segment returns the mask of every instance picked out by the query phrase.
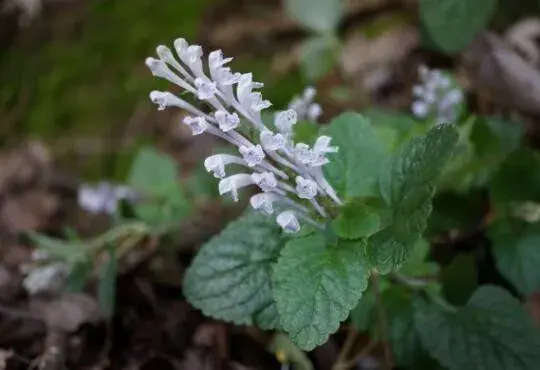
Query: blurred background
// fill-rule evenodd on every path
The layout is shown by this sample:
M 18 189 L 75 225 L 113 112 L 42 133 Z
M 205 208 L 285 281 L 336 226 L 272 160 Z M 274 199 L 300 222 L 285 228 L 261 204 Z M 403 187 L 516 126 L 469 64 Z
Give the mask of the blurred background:
M 323 107 L 322 124 L 341 111 L 383 109 L 410 112 L 412 86 L 417 82 L 419 65 L 449 69 L 464 90 L 471 112 L 519 117 L 526 125 L 531 142 L 539 138 L 534 124 L 540 114 L 540 96 L 530 84 L 540 80 L 539 20 L 531 18 L 539 12 L 539 2 L 534 0 L 500 0 L 487 30 L 460 51 L 444 52 L 431 47 L 420 22 L 416 0 L 347 0 L 332 32 L 318 35 L 297 20 L 281 0 L 0 0 L 0 368 L 81 369 L 243 369 L 247 368 L 284 369 L 274 351 L 269 350 L 267 334 L 206 319 L 181 299 L 181 276 L 194 250 L 242 210 L 215 199 L 215 182 L 202 174 L 202 159 L 222 144 L 207 136 L 193 138 L 190 131 L 179 125 L 181 111 L 158 112 L 147 96 L 152 89 L 169 89 L 168 84 L 153 77 L 144 64 L 145 57 L 154 55 L 157 44 L 171 45 L 178 36 L 203 46 L 205 51 L 218 49 L 235 58 L 231 65 L 235 71 L 254 73 L 254 79 L 265 83 L 263 93 L 276 109 L 283 109 L 308 86 L 317 87 L 316 101 Z M 21 235 L 32 230 L 63 238 L 73 232 L 82 237 L 92 237 L 110 228 L 110 217 L 81 210 L 79 194 L 82 185 L 106 182 L 125 184 L 139 150 L 151 147 L 173 158 L 181 183 L 196 191 L 196 200 L 190 199 L 190 209 L 174 239 L 146 239 L 143 247 L 150 251 L 125 265 L 118 278 L 116 314 L 122 317 L 111 322 L 94 324 L 91 296 L 68 300 L 31 298 L 24 292 L 22 266 L 35 257 Z M 333 340 L 313 352 L 311 359 L 319 369 L 330 369 L 339 351 L 338 341 Z M 175 246 L 156 254 L 156 244 Z M 376 367 L 367 360 L 360 368 Z M 57 322 L 73 320 L 63 326 Z

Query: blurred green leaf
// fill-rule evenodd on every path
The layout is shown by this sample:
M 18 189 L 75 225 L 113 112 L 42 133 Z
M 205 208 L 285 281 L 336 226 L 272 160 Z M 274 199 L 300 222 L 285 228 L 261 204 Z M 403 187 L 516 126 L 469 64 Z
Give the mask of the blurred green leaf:
M 447 300 L 452 304 L 460 306 L 465 304 L 476 289 L 478 285 L 478 274 L 474 255 L 470 254 L 460 254 L 454 258 L 449 265 L 444 267 L 441 275 L 442 291 Z
M 415 326 L 419 333 L 424 348 L 445 367 L 451 370 L 487 369 L 494 370 L 532 370 L 537 369 L 540 358 L 540 331 L 518 301 L 501 288 L 493 286 L 482 286 L 475 291 L 466 306 L 453 310 L 445 309 L 431 302 L 415 301 Z
M 502 275 L 512 282 L 519 291 L 525 294 L 531 294 L 540 288 L 540 224 L 530 224 L 520 220 L 512 219 L 503 219 L 490 226 L 488 231 L 488 235 L 492 243 L 493 252 L 497 266 Z
M 66 280 L 65 289 L 69 292 L 74 293 L 78 293 L 83 291 L 86 285 L 92 274 L 93 270 L 93 265 L 92 261 L 88 260 L 76 264 L 72 269 Z
M 540 155 L 537 151 L 527 148 L 520 148 L 510 154 L 502 163 L 497 171 L 494 175 L 489 185 L 490 196 L 493 203 L 501 205 L 516 201 L 540 201 Z
M 497 0 L 491 0 L 474 1 L 466 0 L 420 0 L 419 5 L 420 17 L 425 28 L 431 39 L 440 50 L 451 53 L 456 52 L 465 47 L 474 37 L 479 32 L 486 26 L 496 8 Z
M 300 61 L 301 71 L 306 80 L 311 81 L 316 81 L 327 75 L 333 68 L 336 62 L 335 51 L 339 45 L 338 41 L 334 37 L 322 36 L 313 36 L 302 43 L 300 47 Z
M 177 175 L 176 164 L 171 158 L 152 147 L 145 147 L 140 149 L 133 162 L 128 180 L 128 184 L 135 189 L 141 191 L 145 191 L 151 194 L 156 191 L 161 192 L 164 186 L 177 183 Z
M 400 273 L 409 277 L 424 277 L 430 275 L 434 275 L 439 271 L 439 266 L 437 263 L 428 260 L 429 255 L 430 251 L 430 245 L 428 241 L 424 239 L 420 239 L 412 249 L 409 257 L 406 264 L 401 268 L 399 270 Z
M 49 237 L 45 235 L 32 231 L 25 234 L 29 237 L 30 241 L 34 243 L 38 249 L 42 250 L 47 253 L 50 258 L 65 261 L 69 263 L 77 263 L 86 260 L 86 247 L 84 243 L 79 241 L 72 241 L 70 242 Z
M 110 319 L 113 315 L 115 310 L 116 292 L 117 265 L 116 254 L 116 248 L 112 245 L 108 245 L 107 247 L 108 254 L 108 258 L 101 269 L 99 278 L 98 295 L 98 299 L 101 310 L 104 316 Z
M 285 0 L 285 9 L 288 15 L 299 22 L 305 27 L 311 30 L 321 33 L 328 33 L 334 31 L 338 25 L 344 10 L 342 0 Z
M 332 221 L 332 226 L 338 236 L 345 239 L 357 239 L 362 237 L 366 237 L 376 232 L 380 227 L 380 221 L 377 213 L 364 204 L 361 200 L 355 199 L 348 201 L 342 206 L 339 216 L 336 219 Z

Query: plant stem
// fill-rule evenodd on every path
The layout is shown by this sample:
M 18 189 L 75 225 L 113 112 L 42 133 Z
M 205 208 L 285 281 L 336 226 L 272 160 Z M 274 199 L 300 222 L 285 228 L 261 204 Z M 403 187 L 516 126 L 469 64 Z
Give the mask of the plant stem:
M 377 343 L 376 341 L 371 340 L 363 349 L 349 360 L 343 364 L 341 368 L 335 370 L 342 370 L 340 369 L 346 370 L 355 367 L 358 361 L 363 357 L 370 353 L 375 347 Z
M 346 369 L 345 365 L 347 357 L 353 346 L 358 336 L 358 332 L 354 328 L 350 328 L 343 346 L 342 347 L 335 363 L 332 368 L 332 370 L 341 370 Z
M 373 270 L 371 276 L 372 284 L 375 296 L 376 302 L 376 310 L 379 322 L 381 335 L 381 341 L 383 345 L 384 353 L 384 368 L 388 370 L 392 369 L 392 356 L 390 344 L 388 338 L 388 324 L 387 319 L 385 313 L 381 295 L 380 288 L 379 274 L 377 270 Z

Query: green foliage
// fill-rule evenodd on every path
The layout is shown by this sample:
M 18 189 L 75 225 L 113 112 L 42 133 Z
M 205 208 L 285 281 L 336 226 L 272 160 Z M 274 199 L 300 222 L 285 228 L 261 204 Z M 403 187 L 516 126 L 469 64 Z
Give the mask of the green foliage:
M 338 236 L 344 239 L 356 239 L 369 236 L 378 230 L 380 225 L 379 215 L 359 200 L 352 200 L 343 206 L 340 214 L 332 223 L 333 228 Z
M 397 286 L 392 289 L 389 289 L 383 294 L 382 299 L 388 319 L 388 336 L 392 350 L 395 363 L 399 366 L 410 366 L 416 369 L 415 365 L 424 357 L 424 351 L 417 331 L 415 330 L 414 317 L 415 310 L 413 304 L 413 296 L 411 292 L 402 287 Z
M 540 332 L 518 302 L 511 295 L 500 288 L 492 286 L 483 286 L 476 291 L 465 306 L 454 311 L 445 309 L 433 303 L 423 302 L 418 301 L 415 313 L 415 324 L 423 345 L 431 355 L 451 370 L 487 369 L 494 370 L 531 370 L 536 369 L 540 360 Z
M 342 0 L 285 0 L 285 8 L 288 15 L 302 24 L 306 28 L 319 33 L 331 33 L 337 26 L 343 13 L 343 4 Z
M 460 254 L 452 260 L 450 264 L 443 269 L 441 277 L 442 287 L 443 293 L 447 300 L 452 304 L 461 306 L 465 304 L 476 289 L 478 285 L 478 274 L 475 257 L 471 254 Z
M 108 246 L 107 250 L 108 252 L 108 258 L 106 263 L 102 267 L 99 278 L 98 295 L 98 299 L 102 314 L 107 318 L 111 318 L 114 313 L 116 298 L 116 283 L 117 267 L 116 248 L 113 246 Z
M 271 286 L 271 271 L 286 240 L 274 220 L 264 215 L 249 212 L 229 225 L 223 232 L 206 243 L 200 250 L 187 271 L 183 284 L 184 293 L 189 302 L 208 316 L 240 324 L 255 324 L 266 329 L 279 328 L 279 322 Z
M 66 241 L 49 237 L 45 235 L 35 232 L 28 232 L 27 235 L 32 243 L 39 249 L 47 254 L 51 259 L 56 260 L 64 261 L 75 264 L 85 260 L 87 256 L 87 252 L 84 243 L 77 241 Z
M 128 181 L 130 186 L 143 194 L 143 199 L 135 204 L 135 214 L 142 220 L 154 226 L 160 226 L 168 223 L 179 222 L 189 211 L 190 206 L 183 190 L 178 183 L 176 165 L 172 159 L 165 155 L 160 153 L 152 147 L 143 147 L 138 153 L 134 160 L 129 176 Z
M 419 5 L 420 17 L 426 32 L 429 36 L 430 41 L 434 43 L 437 48 L 448 53 L 454 53 L 465 47 L 487 24 L 496 8 L 497 0 L 470 1 L 468 0 L 420 0 Z
M 337 55 L 340 46 L 339 41 L 332 35 L 315 35 L 310 38 L 305 40 L 301 45 L 299 50 L 301 71 L 305 79 L 312 82 L 316 81 L 326 76 L 332 69 L 336 63 Z
M 511 153 L 500 166 L 494 175 L 489 185 L 490 195 L 492 202 L 497 205 L 506 205 L 511 202 L 522 201 L 536 201 L 540 200 L 540 155 L 537 151 L 527 148 L 520 148 Z
M 386 149 L 377 137 L 368 119 L 359 114 L 350 112 L 343 114 L 332 120 L 330 126 L 321 130 L 323 135 L 332 136 L 332 144 L 340 148 L 339 152 L 330 157 L 330 163 L 323 167 L 325 174 L 338 193 L 346 198 L 361 197 L 378 195 L 376 186 L 380 168 L 386 156 Z
M 382 169 L 380 180 L 380 189 L 382 196 L 392 211 L 392 224 L 372 237 L 368 246 L 368 253 L 371 263 L 383 273 L 399 268 L 406 260 L 412 248 L 418 240 L 427 225 L 427 219 L 431 211 L 431 200 L 437 178 L 451 156 L 457 140 L 457 135 L 453 127 L 449 125 L 435 127 L 425 136 L 413 139 L 399 150 L 390 160 L 389 164 Z
M 273 279 L 274 294 L 282 326 L 301 349 L 310 350 L 326 341 L 329 335 L 335 332 L 339 327 L 340 322 L 346 319 L 350 311 L 356 304 L 367 287 L 367 279 L 369 275 L 369 270 L 365 260 L 365 241 L 347 242 L 343 241 L 334 246 L 326 245 L 324 237 L 320 235 L 315 235 L 302 238 L 294 239 L 288 242 L 282 251 L 275 268 Z
M 530 294 L 540 288 L 540 252 L 540 224 L 530 224 L 523 221 L 510 219 L 502 219 L 491 226 L 488 232 L 489 237 L 492 242 L 493 253 L 499 270 L 518 290 L 525 294 Z

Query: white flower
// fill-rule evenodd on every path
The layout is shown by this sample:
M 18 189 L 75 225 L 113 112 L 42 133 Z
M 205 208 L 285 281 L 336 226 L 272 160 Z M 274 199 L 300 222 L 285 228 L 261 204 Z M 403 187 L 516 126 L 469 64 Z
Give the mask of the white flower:
M 276 178 L 274 174 L 270 172 L 264 172 L 262 173 L 252 173 L 251 177 L 254 183 L 260 187 L 263 191 L 268 191 L 272 190 L 277 187 L 278 183 Z
M 102 182 L 96 186 L 88 185 L 83 185 L 79 187 L 77 196 L 78 198 L 78 205 L 84 210 L 90 213 L 97 214 L 103 213 L 106 214 L 112 214 L 116 212 L 118 200 L 126 200 L 134 202 L 139 198 L 137 193 L 132 189 L 126 186 L 116 186 L 106 182 Z
M 458 117 L 458 108 L 463 100 L 463 93 L 460 88 L 453 87 L 450 78 L 446 76 L 439 70 L 430 70 L 425 66 L 419 67 L 419 73 L 422 84 L 414 86 L 412 91 L 414 100 L 411 105 L 411 110 L 414 116 L 420 119 L 433 118 L 439 123 L 450 123 L 455 121 Z
M 199 135 L 203 133 L 207 129 L 208 125 L 204 117 L 196 116 L 198 117 L 192 117 L 188 116 L 183 119 L 183 123 L 187 125 L 191 128 L 193 135 Z
M 252 175 L 246 174 L 240 173 L 242 174 L 235 174 L 221 180 L 218 185 L 219 194 L 223 195 L 230 192 L 233 199 L 236 203 L 239 199 L 238 194 L 238 189 L 251 185 L 256 183 L 252 177 Z
M 321 107 L 319 104 L 313 103 L 315 104 L 312 104 L 308 107 L 306 115 L 308 120 L 316 122 L 323 112 Z
M 292 109 L 275 113 L 274 123 L 277 129 L 282 133 L 286 134 L 290 134 L 292 130 L 293 125 L 297 124 L 298 115 L 296 111 Z
M 260 135 L 260 140 L 264 148 L 268 151 L 274 151 L 279 150 L 284 148 L 286 143 L 286 138 L 281 134 L 274 134 L 268 130 L 263 130 Z
M 284 232 L 289 233 L 296 233 L 300 231 L 300 225 L 294 211 L 288 210 L 281 213 L 277 216 L 276 220 L 278 224 L 282 228 Z
M 217 90 L 216 83 L 202 78 L 196 78 L 195 81 L 195 85 L 197 89 L 197 95 L 199 99 L 204 100 L 208 100 L 214 97 L 217 92 Z
M 186 82 L 172 71 L 170 69 L 164 61 L 162 60 L 149 57 L 146 60 L 146 64 L 151 71 L 154 76 L 158 77 L 163 78 L 185 89 L 192 92 L 194 91 L 193 87 Z
M 189 45 L 187 41 L 180 38 L 173 43 L 178 59 L 167 46 L 158 46 L 155 50 L 160 59 L 148 58 L 146 62 L 154 75 L 175 83 L 208 105 L 211 110 L 208 114 L 170 92 L 152 91 L 149 98 L 162 110 L 169 107 L 177 107 L 189 112 L 190 116 L 184 118 L 183 123 L 189 126 L 195 136 L 204 132 L 225 140 L 237 148 L 240 155 L 220 154 L 210 156 L 204 160 L 205 169 L 220 179 L 218 187 L 221 196 L 229 192 L 234 200 L 238 201 L 238 190 L 249 185 L 257 185 L 263 192 L 251 197 L 250 202 L 253 207 L 267 213 L 271 213 L 275 202 L 284 203 L 293 209 L 278 215 L 279 222 L 287 232 L 294 232 L 300 229 L 298 218 L 317 227 L 323 227 L 309 215 L 317 212 L 323 219 L 327 213 L 315 197 L 328 197 L 338 205 L 342 202 L 326 179 L 320 167 L 328 162 L 326 154 L 337 152 L 338 148 L 330 146 L 331 137 L 325 136 L 319 137 L 312 148 L 305 143 L 295 143 L 293 127 L 299 119 L 315 121 L 322 113 L 321 107 L 313 101 L 317 91 L 313 88 L 306 88 L 302 96 L 293 100 L 287 110 L 279 112 L 274 116 L 276 132 L 270 131 L 263 122 L 260 112 L 272 105 L 257 89 L 263 87 L 263 83 L 255 82 L 251 73 L 242 74 L 233 72 L 227 65 L 233 59 L 224 57 L 221 50 L 211 51 L 203 61 L 203 49 L 197 45 Z M 230 163 L 252 168 L 251 173 L 240 173 L 227 176 L 226 167 Z M 236 130 L 244 120 L 250 123 L 258 132 L 247 134 Z M 125 196 L 129 190 L 121 189 L 112 192 L 114 198 Z M 309 206 L 298 203 L 298 199 L 309 199 Z M 450 96 L 446 100 L 450 102 L 456 97 Z M 296 184 L 290 183 L 296 177 Z
M 205 169 L 209 172 L 213 173 L 215 178 L 224 178 L 226 175 L 225 170 L 225 166 L 231 164 L 238 164 L 242 165 L 247 166 L 247 164 L 243 159 L 233 155 L 225 154 L 217 154 L 206 158 L 204 162 Z
M 313 148 L 314 153 L 319 154 L 334 153 L 338 152 L 338 147 L 331 147 L 330 144 L 332 138 L 328 136 L 319 136 L 316 141 Z
M 222 110 L 217 110 L 214 115 L 217 122 L 220 128 L 223 132 L 227 132 L 234 129 L 238 127 L 240 123 L 240 119 L 237 113 L 233 113 L 231 114 L 226 112 Z
M 253 102 L 253 94 L 252 90 L 258 88 L 262 87 L 265 85 L 257 82 L 253 82 L 251 73 L 247 73 L 241 75 L 238 81 L 237 90 L 237 96 L 238 100 L 245 109 L 250 109 Z
M 271 102 L 262 98 L 262 94 L 259 92 L 255 92 L 251 94 L 251 102 L 250 106 L 251 110 L 255 112 L 259 112 L 265 109 L 270 107 L 272 105 Z
M 304 199 L 314 199 L 317 194 L 317 183 L 312 180 L 303 178 L 302 176 L 296 176 L 296 191 L 299 198 Z
M 272 193 L 260 193 L 253 195 L 250 199 L 250 204 L 255 210 L 259 210 L 268 215 L 273 214 L 273 204 L 276 200 L 278 196 Z
M 239 151 L 242 155 L 244 159 L 249 167 L 253 167 L 259 164 L 264 160 L 265 156 L 264 152 L 261 145 L 253 145 L 249 147 L 245 146 L 239 146 Z
M 313 159 L 313 153 L 308 145 L 304 143 L 299 143 L 295 145 L 294 151 L 295 157 L 303 164 L 307 165 L 310 164 Z

